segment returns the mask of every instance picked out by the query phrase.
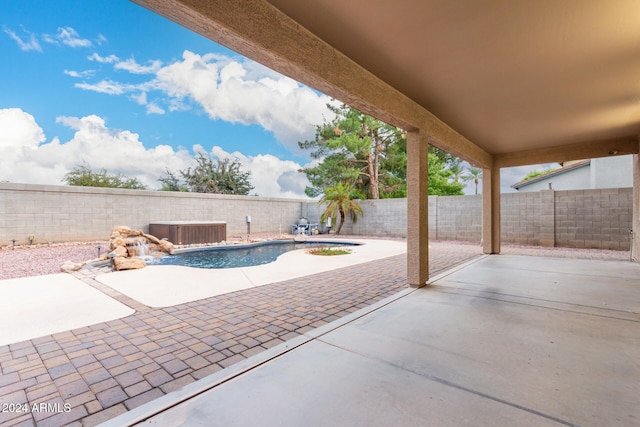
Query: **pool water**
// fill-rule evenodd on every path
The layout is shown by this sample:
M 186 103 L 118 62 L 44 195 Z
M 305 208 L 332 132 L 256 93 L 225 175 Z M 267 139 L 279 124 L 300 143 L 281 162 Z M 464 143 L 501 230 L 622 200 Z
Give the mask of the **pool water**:
M 282 242 L 278 241 L 243 247 L 213 247 L 200 250 L 191 250 L 178 254 L 165 256 L 148 261 L 147 265 L 176 265 L 200 268 L 216 269 L 223 268 L 245 267 L 266 264 L 273 262 L 282 254 L 291 250 L 333 246 L 353 245 L 353 243 L 343 242 L 329 242 L 325 243 L 307 242 Z

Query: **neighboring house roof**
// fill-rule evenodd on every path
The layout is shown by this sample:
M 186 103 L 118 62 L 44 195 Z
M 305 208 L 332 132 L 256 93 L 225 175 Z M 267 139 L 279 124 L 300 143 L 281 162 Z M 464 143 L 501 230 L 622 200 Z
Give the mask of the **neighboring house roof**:
M 547 178 L 559 175 L 587 166 L 591 165 L 591 159 L 574 162 L 568 165 L 548 172 L 529 179 L 523 180 L 511 186 L 513 188 L 517 190 L 528 185 L 547 179 Z

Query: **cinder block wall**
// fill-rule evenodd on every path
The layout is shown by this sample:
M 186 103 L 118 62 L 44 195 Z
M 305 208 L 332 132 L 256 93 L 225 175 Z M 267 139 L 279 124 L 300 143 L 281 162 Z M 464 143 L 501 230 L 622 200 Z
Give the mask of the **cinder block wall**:
M 529 245 L 628 250 L 630 246 L 629 236 L 632 214 L 632 188 L 561 191 L 545 190 L 529 193 L 510 193 L 501 195 L 501 214 L 502 242 Z M 480 243 L 482 231 L 482 195 L 472 196 L 451 196 L 445 197 L 429 196 L 429 237 L 434 240 L 454 240 Z M 365 214 L 353 225 L 348 219 L 343 228 L 343 234 L 390 236 L 406 236 L 406 199 L 387 199 L 360 202 Z M 325 207 L 312 203 L 303 208 L 306 217 L 314 222 L 318 220 Z
M 555 191 L 555 222 L 556 246 L 584 248 L 597 248 L 621 250 L 630 250 L 630 233 L 632 218 L 632 188 L 587 190 L 577 191 Z
M 123 225 L 148 232 L 149 223 L 159 221 L 227 221 L 227 236 L 242 235 L 247 233 L 246 215 L 252 216 L 251 232 L 290 232 L 290 224 L 300 219 L 302 206 L 307 203 L 301 200 L 269 198 L 248 196 L 232 196 L 194 193 L 184 193 L 61 186 L 53 186 L 0 183 L 0 245 L 8 245 L 15 238 L 18 244 L 26 244 L 30 235 L 35 236 L 37 242 L 86 241 L 107 239 L 113 227 Z
M 456 240 L 472 242 L 480 242 L 482 234 L 482 195 L 475 195 L 473 196 L 454 196 L 440 197 L 430 196 L 436 206 L 436 219 L 435 224 L 437 240 Z
M 370 200 L 358 201 L 363 210 L 363 214 L 354 224 L 348 217 L 341 231 L 341 234 L 386 236 L 393 237 L 402 237 L 406 236 L 407 218 L 406 199 L 380 199 L 378 200 Z M 313 223 L 318 222 L 322 213 L 325 209 L 326 205 L 315 202 L 308 202 L 303 210 L 305 214 L 304 217 Z M 337 228 L 338 224 L 333 224 L 333 231 Z
M 114 226 L 123 225 L 147 231 L 149 223 L 159 221 L 227 221 L 228 236 L 243 235 L 247 232 L 246 215 L 252 216 L 251 233 L 266 233 L 291 232 L 291 225 L 303 217 L 317 223 L 325 207 L 314 201 L 257 197 L 94 188 L 0 183 L 0 245 L 9 245 L 14 238 L 19 245 L 29 243 L 28 237 L 33 234 L 38 242 L 105 240 Z M 539 192 L 503 194 L 501 198 L 502 242 L 535 245 L 628 250 L 632 215 L 632 188 L 568 191 L 543 190 Z M 482 197 L 478 196 L 429 197 L 429 231 L 431 239 L 481 242 Z M 360 201 L 364 214 L 354 225 L 349 219 L 343 228 L 342 234 L 405 237 L 407 226 L 406 198 Z
M 553 191 L 539 191 L 541 192 L 501 194 L 501 225 L 502 241 L 506 243 L 513 243 L 527 245 L 532 245 L 553 246 L 553 236 L 549 242 L 547 235 L 542 236 L 541 231 L 549 220 L 549 217 L 543 215 L 543 210 L 550 208 L 553 213 Z M 551 193 L 551 199 L 543 196 L 543 193 Z M 553 215 L 550 219 L 553 226 Z M 544 205 L 541 203 L 547 203 L 548 205 Z

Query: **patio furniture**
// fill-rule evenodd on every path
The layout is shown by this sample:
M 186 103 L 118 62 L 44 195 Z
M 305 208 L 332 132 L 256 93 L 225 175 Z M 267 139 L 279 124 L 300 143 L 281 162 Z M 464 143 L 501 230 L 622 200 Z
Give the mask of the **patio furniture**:
M 301 218 L 297 224 L 292 224 L 292 234 L 297 235 L 301 234 L 312 235 L 314 230 L 318 230 L 318 224 L 313 224 L 308 222 L 307 218 Z

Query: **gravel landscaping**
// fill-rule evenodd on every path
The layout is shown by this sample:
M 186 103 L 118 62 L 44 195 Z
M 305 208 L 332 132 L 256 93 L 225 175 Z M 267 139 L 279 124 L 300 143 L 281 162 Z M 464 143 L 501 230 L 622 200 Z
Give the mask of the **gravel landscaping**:
M 60 267 L 66 261 L 72 261 L 78 263 L 94 259 L 98 257 L 98 251 L 97 246 L 107 247 L 107 241 L 103 242 L 84 242 L 61 244 L 26 246 L 6 246 L 0 248 L 0 279 L 7 279 L 49 274 L 56 273 L 60 273 Z M 105 249 L 101 249 L 104 255 Z

